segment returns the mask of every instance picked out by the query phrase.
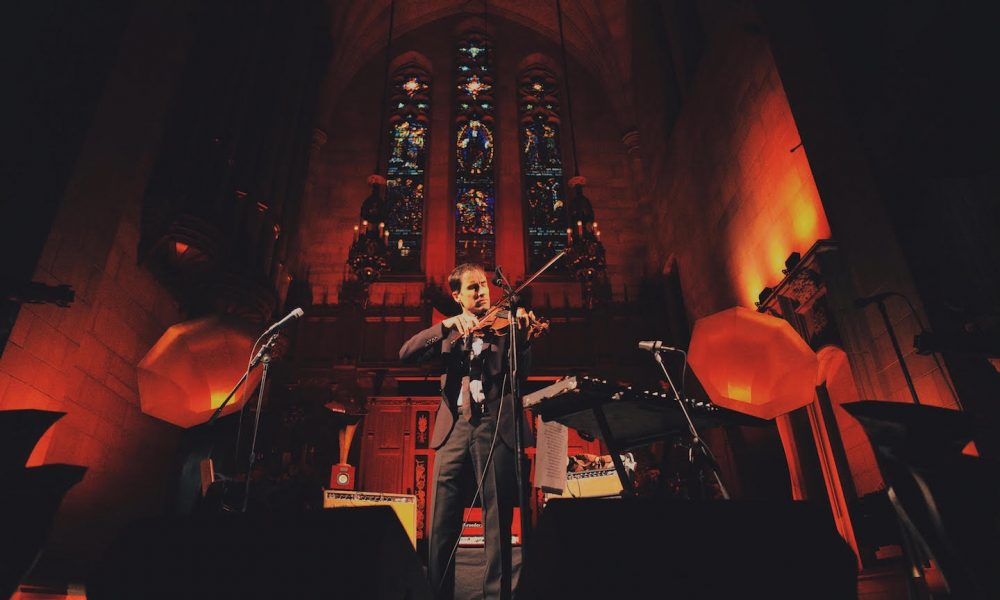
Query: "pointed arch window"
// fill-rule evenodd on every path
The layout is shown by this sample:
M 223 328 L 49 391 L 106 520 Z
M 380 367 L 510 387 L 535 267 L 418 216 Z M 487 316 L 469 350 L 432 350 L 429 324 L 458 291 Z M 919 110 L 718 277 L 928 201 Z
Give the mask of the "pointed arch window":
M 484 35 L 467 36 L 458 46 L 456 66 L 455 195 L 456 248 L 456 263 L 479 262 L 492 269 L 495 261 L 495 191 L 494 162 L 495 154 L 494 137 L 495 127 L 494 78 L 491 61 L 492 46 Z
M 535 271 L 567 245 L 567 215 L 564 192 L 564 178 L 561 151 L 558 83 L 553 71 L 541 66 L 526 68 L 518 78 L 518 94 L 520 150 L 526 233 L 528 271 Z M 553 270 L 565 270 L 564 261 L 555 263 Z
M 414 65 L 406 65 L 396 70 L 391 80 L 388 129 L 389 147 L 386 172 L 387 216 L 386 228 L 389 232 L 389 268 L 394 275 L 420 273 L 426 179 L 425 174 L 428 152 L 431 79 L 424 68 Z

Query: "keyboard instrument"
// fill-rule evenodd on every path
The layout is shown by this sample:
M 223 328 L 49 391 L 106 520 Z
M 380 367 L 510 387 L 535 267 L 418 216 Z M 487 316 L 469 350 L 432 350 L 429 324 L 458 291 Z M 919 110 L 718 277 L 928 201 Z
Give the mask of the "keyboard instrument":
M 607 442 L 606 433 L 612 433 L 620 451 L 635 448 L 666 437 L 673 433 L 688 431 L 687 421 L 676 399 L 669 392 L 648 390 L 619 385 L 600 378 L 583 376 L 571 376 L 523 397 L 523 405 L 547 421 L 554 420 L 575 430 L 586 438 L 600 437 Z M 761 426 L 769 421 L 720 407 L 710 402 L 687 398 L 683 403 L 697 430 L 725 425 L 740 425 Z M 601 420 L 606 420 L 608 432 L 602 431 Z

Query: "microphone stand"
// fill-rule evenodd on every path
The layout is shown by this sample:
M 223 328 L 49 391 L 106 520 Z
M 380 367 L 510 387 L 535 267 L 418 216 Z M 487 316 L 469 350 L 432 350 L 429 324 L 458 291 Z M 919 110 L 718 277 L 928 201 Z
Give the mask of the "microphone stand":
M 523 443 L 522 421 L 524 412 L 520 390 L 517 360 L 517 332 L 516 313 L 520 299 L 519 294 L 540 275 L 566 254 L 566 250 L 562 250 L 551 259 L 516 289 L 512 288 L 501 272 L 496 281 L 504 290 L 506 295 L 497 303 L 506 306 L 510 316 L 509 323 L 508 374 L 511 385 L 515 448 L 515 477 L 518 490 L 518 501 L 520 512 L 522 565 L 526 559 L 525 548 L 531 524 L 528 506 L 528 497 L 523 470 L 525 451 Z M 498 420 L 497 427 L 501 426 Z
M 716 482 L 724 499 L 729 500 L 730 496 L 720 477 L 718 464 L 711 451 L 698 433 L 688 411 L 685 403 L 674 384 L 663 362 L 660 350 L 654 348 L 653 355 L 655 360 L 662 370 L 678 404 L 686 420 L 692 440 L 692 454 L 688 455 L 693 463 L 694 451 L 699 450 L 707 461 L 711 469 Z M 685 352 L 685 362 L 687 357 Z
M 268 363 L 270 359 L 269 352 L 277 341 L 279 333 L 275 331 L 270 336 L 251 361 L 241 377 L 236 383 L 226 397 L 209 418 L 199 429 L 203 429 L 207 432 L 220 417 L 223 411 L 233 398 L 238 390 L 244 385 L 253 369 L 263 362 L 266 354 Z M 239 460 L 238 456 L 242 430 L 242 411 L 239 424 L 237 428 L 234 450 L 234 461 L 238 464 Z M 224 477 L 222 481 L 224 490 L 228 488 L 229 477 Z M 264 378 L 262 377 L 261 383 L 263 388 Z M 265 377 L 267 364 L 265 362 Z M 256 436 L 256 424 L 255 426 L 255 438 Z M 211 449 L 207 453 L 211 455 Z
M 216 421 L 235 394 L 238 389 L 246 382 L 250 373 L 262 360 L 265 347 L 272 348 L 277 339 L 278 333 L 274 333 L 261 348 L 251 362 L 241 378 L 235 385 L 224 400 L 206 423 L 210 425 Z
M 893 328 L 892 322 L 887 310 L 883 296 L 877 299 L 877 306 L 888 334 L 890 340 L 915 406 L 921 404 L 913 381 L 908 367 Z
M 271 352 L 279 334 L 276 332 L 263 344 L 247 371 L 247 375 L 256 363 L 263 364 L 263 369 L 259 386 L 250 452 L 245 484 L 245 488 L 241 512 L 246 512 L 249 498 L 250 486 L 255 458 L 255 451 L 262 403 L 269 366 L 272 359 Z

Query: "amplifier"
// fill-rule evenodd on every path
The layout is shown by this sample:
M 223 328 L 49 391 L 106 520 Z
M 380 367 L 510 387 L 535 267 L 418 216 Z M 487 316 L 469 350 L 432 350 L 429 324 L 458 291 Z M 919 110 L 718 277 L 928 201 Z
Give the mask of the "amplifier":
M 545 494 L 546 499 L 555 498 L 615 497 L 619 497 L 623 490 L 620 479 L 615 468 L 608 468 L 567 473 L 566 486 L 561 494 Z
M 472 508 L 466 508 L 464 511 L 464 518 L 465 526 L 461 533 L 459 544 L 462 547 L 484 547 L 485 543 L 484 528 L 482 518 L 482 510 L 479 506 Z M 520 516 L 519 507 L 514 507 L 511 531 L 512 539 L 512 545 L 516 546 L 520 545 Z
M 375 506 L 386 505 L 392 508 L 407 534 L 414 548 L 416 548 L 416 495 L 350 491 L 327 489 L 324 493 L 323 508 Z

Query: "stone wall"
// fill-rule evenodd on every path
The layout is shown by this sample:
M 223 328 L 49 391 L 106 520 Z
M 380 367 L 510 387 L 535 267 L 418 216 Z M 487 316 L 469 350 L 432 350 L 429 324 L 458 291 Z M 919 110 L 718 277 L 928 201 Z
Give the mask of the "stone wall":
M 0 362 L 0 409 L 33 408 L 66 412 L 39 444 L 29 463 L 69 463 L 89 468 L 82 482 L 70 490 L 57 517 L 49 544 L 30 578 L 78 581 L 120 527 L 136 516 L 162 512 L 171 483 L 179 429 L 140 413 L 135 365 L 169 325 L 182 317 L 168 294 L 138 262 L 139 207 L 161 134 L 162 121 L 186 46 L 183 3 L 146 4 L 132 15 L 120 54 L 110 76 L 34 274 L 34 280 L 53 285 L 68 284 L 75 290 L 75 301 L 68 309 L 49 305 L 23 305 Z

